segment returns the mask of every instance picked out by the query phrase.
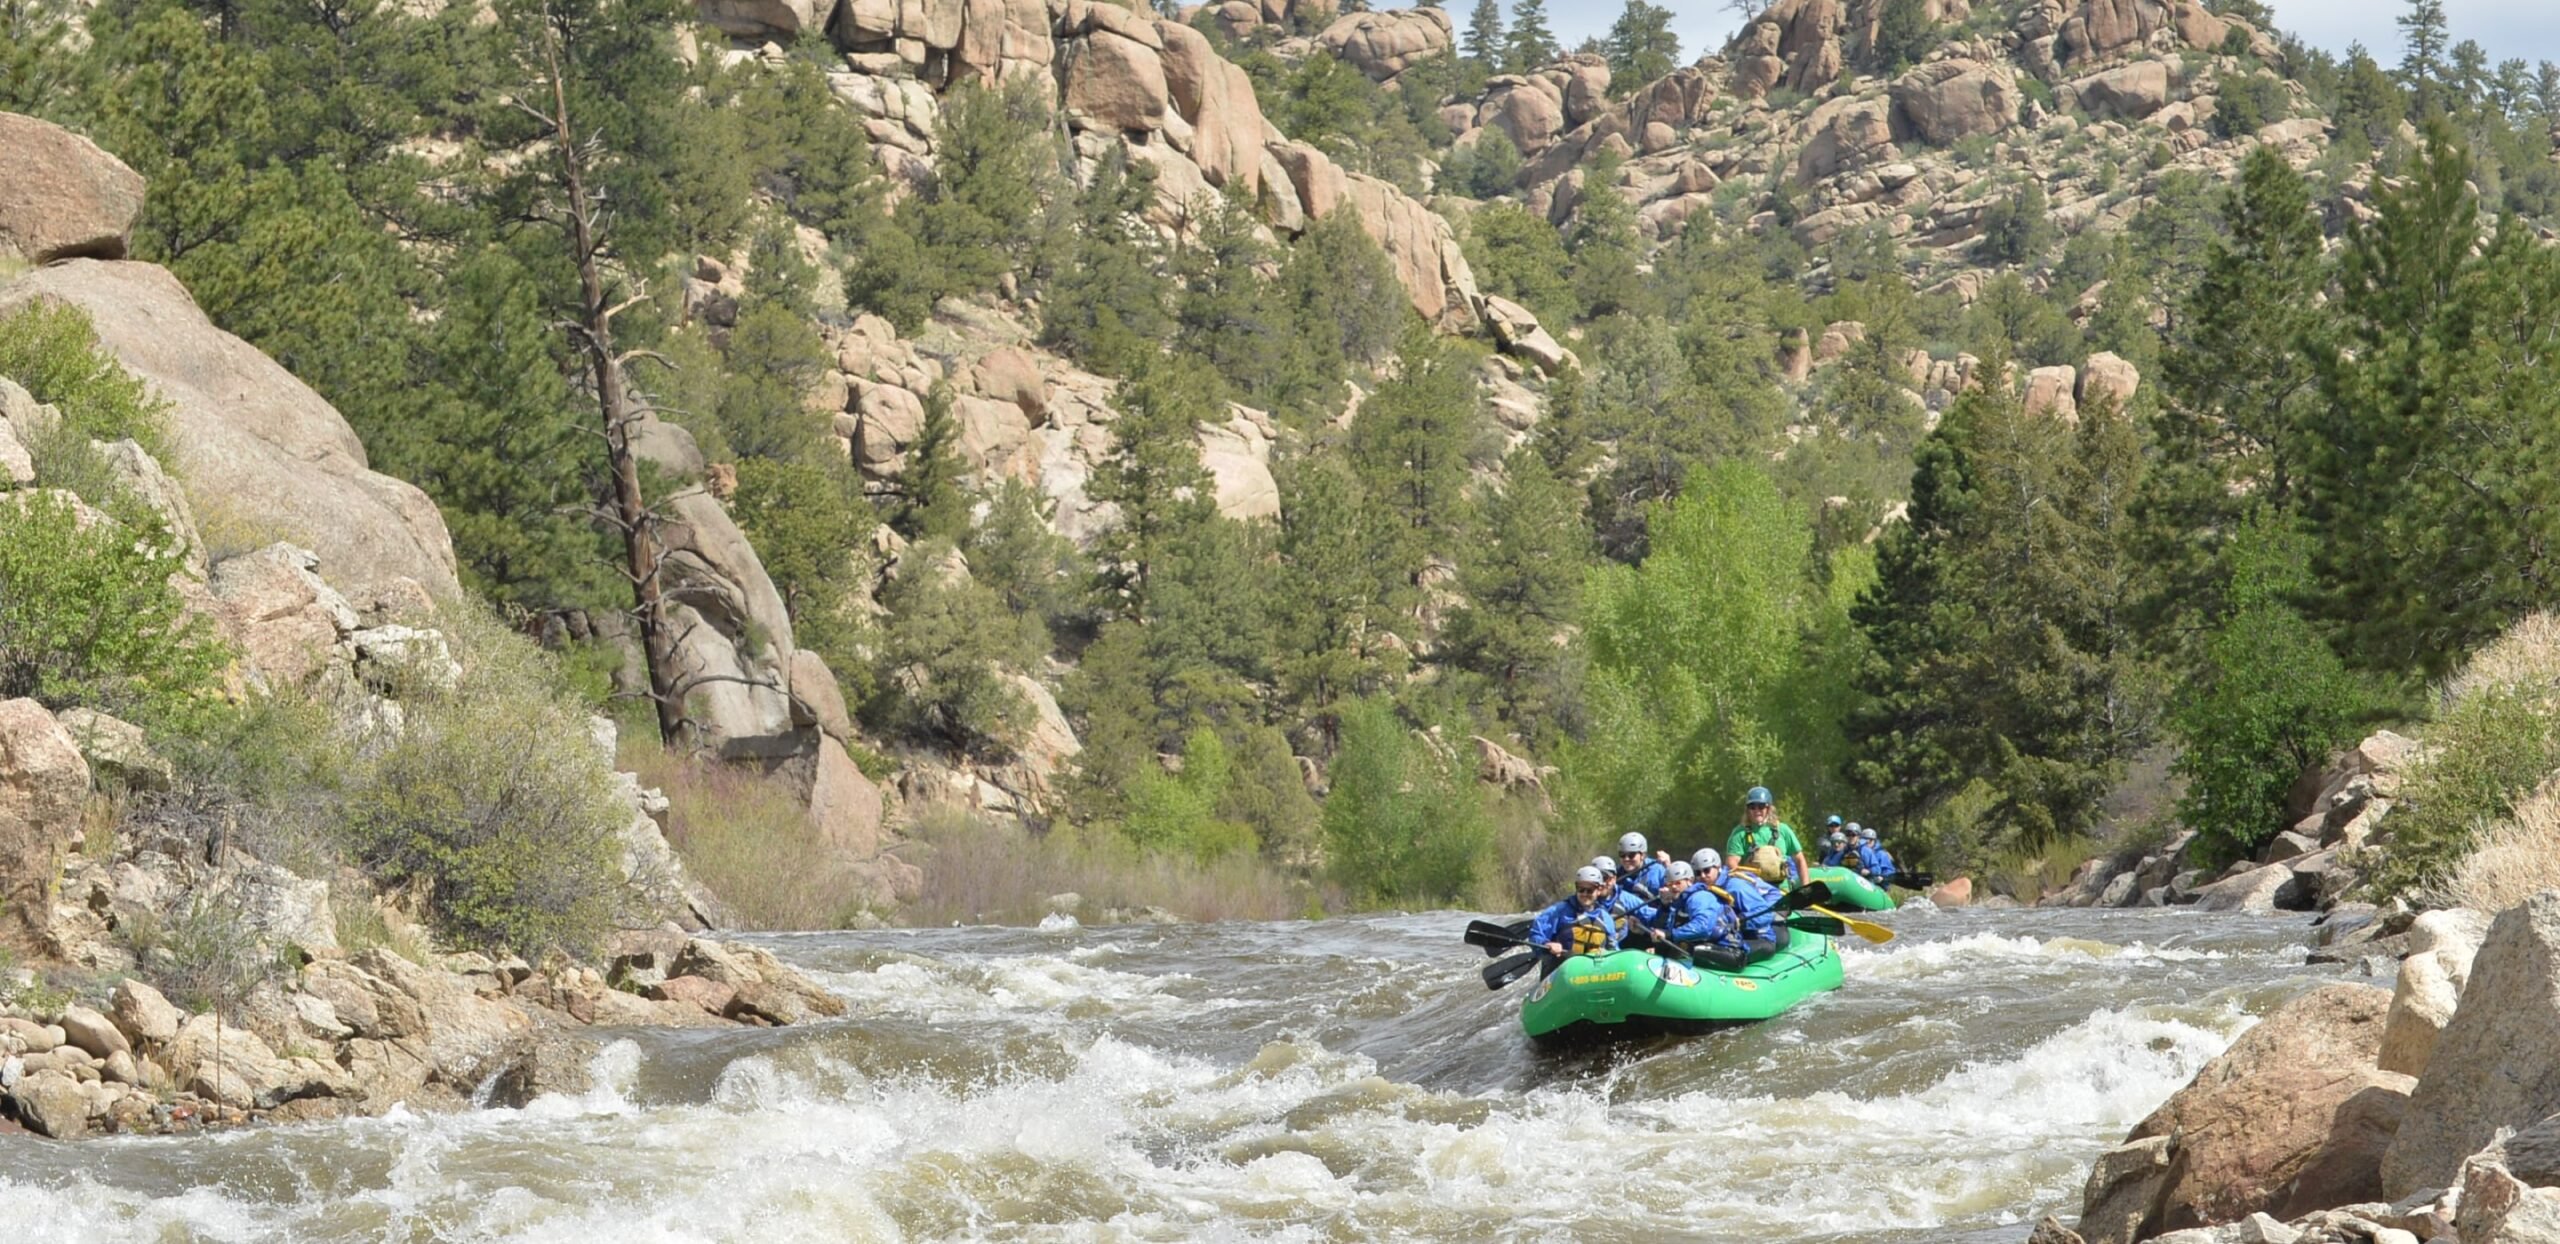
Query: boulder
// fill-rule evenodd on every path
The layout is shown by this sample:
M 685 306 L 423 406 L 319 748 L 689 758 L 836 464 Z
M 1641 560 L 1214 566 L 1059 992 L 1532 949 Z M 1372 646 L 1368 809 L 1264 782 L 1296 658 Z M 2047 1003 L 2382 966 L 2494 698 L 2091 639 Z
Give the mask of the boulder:
M 1800 183 L 1810 185 L 1849 169 L 1890 161 L 1898 156 L 1892 142 L 1891 105 L 1885 100 L 1841 96 L 1820 105 L 1806 123 L 1807 136 L 1797 156 L 1797 177 Z
M 207 556 L 193 512 L 183 487 L 166 473 L 159 462 L 132 439 L 120 439 L 111 443 L 89 442 L 119 483 L 160 518 L 181 555 L 182 567 L 190 577 L 201 579 L 207 570 Z
M 1339 173 L 1343 192 L 1338 207 L 1356 212 L 1360 225 L 1386 254 L 1417 313 L 1434 324 L 1471 318 L 1476 294 L 1472 274 L 1460 252 L 1449 222 L 1386 181 L 1359 173 Z M 1322 218 L 1333 209 L 1319 210 L 1307 181 L 1297 178 L 1292 168 L 1293 180 L 1308 199 L 1305 205 L 1310 218 Z
M 1200 423 L 1198 430 L 1200 462 L 1212 478 L 1217 508 L 1226 517 L 1240 521 L 1277 521 L 1281 514 L 1280 494 L 1269 464 L 1271 436 L 1240 412 L 1223 424 Z
M 114 260 L 125 256 L 133 223 L 144 203 L 145 185 L 140 175 L 90 141 L 49 122 L 16 113 L 0 112 L 0 166 L 12 170 L 0 183 L 0 258 L 43 264 L 74 257 Z
M 357 628 L 357 614 L 345 598 L 318 575 L 319 557 L 307 549 L 281 543 L 226 559 L 214 566 L 208 587 L 215 601 L 215 618 L 251 677 L 271 688 L 300 687 L 310 682 L 330 663 L 341 637 Z
M 2076 370 L 2068 366 L 2035 367 L 2028 375 L 2023 398 L 2023 409 L 2029 416 L 2050 415 L 2068 421 L 2077 420 L 2077 409 L 2074 394 L 2076 387 Z
M 2401 962 L 2377 1062 L 2382 1069 L 2412 1076 L 2423 1076 L 2441 1033 L 2458 1008 L 2461 990 L 2441 957 L 2432 952 L 2411 955 Z
M 1017 672 L 1005 671 L 1005 679 L 1030 708 L 1030 727 L 1015 749 L 1023 765 L 1045 784 L 1064 773 L 1081 751 L 1081 744 L 1050 691 L 1037 680 Z
M 1929 892 L 1927 897 L 1935 905 L 1941 907 L 1969 906 L 1973 899 L 1974 887 L 1971 878 L 1959 877 L 1945 882 Z
M 854 860 L 867 860 L 879 855 L 886 845 L 883 827 L 884 809 L 880 788 L 854 764 L 840 742 L 830 736 L 820 738 L 806 802 L 811 822 L 832 849 Z
M 2140 376 L 2135 365 L 2111 352 L 2100 352 L 2090 356 L 2081 373 L 2078 400 L 2083 407 L 2102 396 L 2110 399 L 2121 409 L 2132 400 L 2139 386 Z
M 2170 1144 L 2156 1200 L 2132 1237 L 2111 1232 L 2118 1217 L 2082 1227 L 2092 1244 L 2234 1221 L 2257 1212 L 2289 1219 L 2314 1210 L 2379 1199 L 2381 1158 L 2408 1106 L 2412 1078 L 2374 1068 L 2390 995 L 2367 985 L 2336 984 L 2299 996 L 2264 1018 L 2133 1131 L 2132 1140 L 2166 1140 Z
M 1898 133 L 1907 133 L 1930 145 L 1944 147 L 1971 136 L 1999 133 L 2016 123 L 2021 96 L 2013 73 L 2006 67 L 1955 58 L 1916 67 L 1894 83 L 1890 91 Z
M 67 1071 L 49 1069 L 25 1075 L 10 1092 L 16 1115 L 30 1130 L 55 1139 L 76 1139 L 87 1132 L 88 1099 L 79 1079 Z
M 452 541 L 435 506 L 419 488 L 369 470 L 364 448 L 342 416 L 315 392 L 249 344 L 215 327 L 171 273 L 154 265 L 81 259 L 37 269 L 0 288 L 0 312 L 39 298 L 77 306 L 89 316 L 105 349 L 167 400 L 175 470 L 199 519 L 213 518 L 312 550 L 337 586 L 359 597 L 388 589 L 399 579 L 412 580 L 440 599 L 460 594 Z
M 2550 1056 L 2560 1045 L 2560 891 L 2546 891 L 2497 916 L 2472 963 L 2461 1001 L 2434 1044 L 2405 1122 L 2383 1165 L 2383 1187 L 2392 1197 L 2405 1196 L 2421 1187 L 2445 1187 L 2457 1177 L 2462 1157 L 2486 1146 L 2500 1128 L 2523 1128 L 2560 1112 L 2560 1061 Z
M 1149 26 L 1144 40 L 1099 24 L 1087 33 L 1068 42 L 1062 55 L 1063 105 L 1069 117 L 1085 129 L 1141 133 L 1161 129 L 1170 109 L 1170 89 L 1161 52 L 1161 38 Z M 1110 5 L 1095 4 L 1088 11 L 1098 13 L 1113 11 Z
M 2189 47 L 2209 51 L 2219 48 L 2230 26 L 2194 0 L 2072 0 L 2069 13 L 2053 25 L 2056 55 L 2064 65 L 2104 59 L 2140 50 L 2165 31 Z
M 2027 1244 L 2086 1244 L 2084 1238 L 2077 1233 L 2063 1226 L 2055 1216 L 2047 1214 L 2040 1219 L 2029 1235 Z
M 107 1059 L 119 1054 L 131 1056 L 130 1040 L 104 1015 L 92 1009 L 74 1004 L 64 1008 L 58 1020 L 68 1044 L 97 1059 Z
M 1543 326 L 1531 311 L 1517 303 L 1497 295 L 1487 294 L 1482 299 L 1484 317 L 1503 351 L 1521 358 L 1548 375 L 1558 374 L 1573 357 Z
M 93 780 L 103 786 L 111 784 L 126 791 L 165 791 L 174 779 L 173 767 L 151 749 L 140 727 L 93 709 L 74 707 L 57 714 L 57 720 L 75 742 L 89 766 Z
M 113 1021 L 132 1044 L 147 1051 L 173 1038 L 185 1016 L 154 987 L 137 979 L 127 978 L 116 985 L 110 996 L 110 1010 Z
M 1218 55 L 1204 35 L 1188 26 L 1164 20 L 1157 25 L 1164 46 L 1163 63 L 1172 109 L 1191 127 L 1188 152 L 1209 184 L 1255 199 L 1262 194 L 1265 132 L 1270 128 L 1262 112 L 1248 73 Z M 1026 414 L 1038 415 L 1038 407 L 1025 405 Z
M 2320 850 L 2321 844 L 2317 839 L 2292 831 L 2281 831 L 2268 841 L 2259 856 L 2259 862 L 2266 864 L 2282 863 Z
M 796 722 L 813 726 L 829 737 L 842 741 L 854 738 L 854 730 L 839 682 L 820 655 L 806 648 L 794 652 L 790 681 L 790 689 Z
M 2144 1235 L 2144 1225 L 2155 1217 L 2161 1193 L 2169 1177 L 2175 1142 L 2171 1136 L 2149 1136 L 2132 1140 L 2099 1154 L 2084 1185 L 2078 1237 L 2088 1244 L 2130 1244 Z
M 1450 53 L 1455 38 L 1450 17 L 1440 8 L 1418 7 L 1347 14 L 1325 27 L 1317 37 L 1318 46 L 1353 65 L 1373 81 L 1383 82 L 1422 60 Z
M 2455 1221 L 2456 1236 L 2467 1244 L 2560 1244 L 2560 1188 L 2537 1186 L 2509 1168 L 2510 1142 L 2493 1144 L 2463 1162 L 2458 1185 L 2460 1192 Z
M 2197 892 L 2196 906 L 2205 911 L 2239 912 L 2262 915 L 2284 910 L 2298 910 L 2305 890 L 2300 877 L 2287 863 L 2259 866 L 2204 887 Z
M 2172 82 L 2168 64 L 2158 61 L 2143 61 L 2111 68 L 2074 81 L 2069 88 L 2080 106 L 2097 117 L 2134 121 L 2150 116 L 2171 101 Z
M 1562 98 L 1540 79 L 1502 78 L 1492 83 L 1477 115 L 1477 124 L 1502 132 L 1524 155 L 1534 155 L 1552 146 L 1567 127 Z
M 700 743 L 728 757 L 779 757 L 801 753 L 805 741 L 793 723 L 788 681 L 795 645 L 789 614 L 753 548 L 723 505 L 704 488 L 678 489 L 662 506 L 668 517 L 659 530 L 664 553 L 660 574 L 668 622 L 677 638 L 674 679 Z M 651 458 L 665 470 L 674 462 L 700 459 L 688 433 L 651 416 L 644 417 L 639 437 L 668 459 Z
M 864 468 L 892 475 L 907 449 L 920 437 L 925 415 L 923 401 L 913 392 L 898 385 L 866 383 L 858 386 L 855 409 L 857 422 L 852 441 L 857 460 Z
M 64 856 L 80 841 L 83 831 L 82 811 L 90 790 L 90 772 L 73 738 L 41 705 L 30 699 L 0 700 L 0 947 L 42 952 L 46 945 L 56 877 Z

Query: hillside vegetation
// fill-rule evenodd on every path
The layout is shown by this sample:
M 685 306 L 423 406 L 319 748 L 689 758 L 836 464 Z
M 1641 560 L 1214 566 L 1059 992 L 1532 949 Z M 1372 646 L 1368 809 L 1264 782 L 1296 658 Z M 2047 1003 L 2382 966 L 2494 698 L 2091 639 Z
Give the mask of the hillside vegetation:
M 1049 886 L 1198 914 L 1528 900 L 1623 829 L 1684 850 L 1721 835 L 1746 785 L 1769 784 L 1798 826 L 1839 811 L 1943 873 L 2038 857 L 2118 829 L 2104 811 L 2139 759 L 2171 762 L 2174 818 L 2235 859 L 2281 831 L 2295 780 L 2374 721 L 2424 715 L 2429 683 L 2560 592 L 2560 248 L 2560 67 L 2497 60 L 2416 0 L 2398 62 L 2303 47 L 2258 0 L 1783 0 L 1694 64 L 1643 0 L 1592 47 L 1558 48 L 1536 0 L 1462 15 L 1263 0 L 1147 14 L 1100 0 L 883 6 L 537 0 L 475 5 L 15 1 L 0 24 L 0 105 L 86 133 L 148 184 L 130 247 L 346 415 L 374 469 L 423 487 L 450 528 L 461 588 L 553 651 L 570 693 L 688 758 L 646 759 L 712 871 L 771 923 L 833 923 L 908 903 L 936 918 L 1035 917 Z M 99 699 L 118 677 L 184 699 L 194 657 L 147 644 L 91 650 L 115 669 L 0 661 L 0 680 L 57 708 Z M 0 371 L 71 412 L 101 380 L 41 372 L 68 357 L 28 312 L 0 327 Z M 0 547 L 0 656 L 24 634 L 52 563 Z M 2441 883 L 2472 829 L 2419 833 L 2385 885 Z M 355 798 L 368 826 L 432 811 Z M 769 836 L 710 824 L 732 802 Z M 489 726 L 458 710 L 426 738 Z

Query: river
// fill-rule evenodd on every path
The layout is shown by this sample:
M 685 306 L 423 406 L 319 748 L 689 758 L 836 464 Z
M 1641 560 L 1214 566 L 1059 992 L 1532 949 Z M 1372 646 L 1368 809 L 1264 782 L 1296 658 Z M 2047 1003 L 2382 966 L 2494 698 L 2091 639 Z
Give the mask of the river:
M 115 1138 L 67 1145 L 0 1135 L 0 1204 L 13 1241 L 703 1241 L 1682 1240 L 2016 1244 L 2038 1212 L 2075 1209 L 2087 1163 L 2274 1004 L 2328 977 L 2302 965 L 2306 921 L 2148 912 L 1914 910 L 1887 916 L 1902 935 L 1887 947 L 1847 950 L 1847 987 L 1760 1027 L 1598 1053 L 1547 1056 L 1522 1039 L 1515 1012 L 1527 986 L 1488 994 L 1456 913 L 1268 925 L 882 931 L 764 939 L 848 999 L 848 1019 L 785 1030 L 637 1033 L 603 1050 L 593 1092 L 459 1115 L 413 1115 L 191 1138 Z

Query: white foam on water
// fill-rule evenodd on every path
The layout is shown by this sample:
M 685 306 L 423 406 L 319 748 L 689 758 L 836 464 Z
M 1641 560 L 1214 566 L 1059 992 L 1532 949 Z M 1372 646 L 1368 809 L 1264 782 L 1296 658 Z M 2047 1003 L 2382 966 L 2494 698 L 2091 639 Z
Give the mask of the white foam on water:
M 2228 960 L 2228 952 L 2177 947 L 2156 947 L 2139 941 L 2121 944 L 2073 937 L 2043 937 L 1982 932 L 1942 941 L 1899 940 L 1879 949 L 1841 938 L 1844 967 L 1852 980 L 1912 980 L 1952 974 L 1978 974 L 1987 968 L 2003 966 L 2061 970 L 2098 963 L 2126 967 Z

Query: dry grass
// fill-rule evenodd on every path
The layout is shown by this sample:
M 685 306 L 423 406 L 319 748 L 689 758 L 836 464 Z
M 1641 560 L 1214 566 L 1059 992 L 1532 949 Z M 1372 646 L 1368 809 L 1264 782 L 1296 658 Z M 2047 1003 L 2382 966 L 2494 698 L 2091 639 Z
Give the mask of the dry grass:
M 1977 871 L 1981 884 L 1991 893 L 2006 895 L 2030 905 L 2043 895 L 2067 888 L 2080 867 L 2092 858 L 2109 853 L 2110 845 L 2097 839 L 2074 836 L 2062 839 L 2038 849 L 2013 851 L 1992 857 Z
M 2560 888 L 2560 775 L 2554 776 L 2516 806 L 2514 817 L 2485 824 L 2473 839 L 2469 851 L 2446 877 L 2420 891 L 2421 900 L 2429 906 L 2459 906 L 2492 913 L 2508 909 L 2545 890 Z
M 2560 691 L 2560 615 L 2540 611 L 2511 625 L 2499 638 L 2473 655 L 2462 671 L 2443 686 L 2443 699 L 2449 707 L 2490 689 L 2509 689 L 2546 697 Z
M 930 848 L 922 857 L 923 893 L 895 916 L 905 924 L 989 923 L 1030 925 L 1050 912 L 1052 895 L 1077 894 L 1079 918 L 1098 923 L 1110 909 L 1158 908 L 1188 920 L 1287 920 L 1319 913 L 1320 897 L 1304 882 L 1256 856 L 1232 856 L 1205 863 L 1177 854 L 1143 852 L 1111 832 L 1064 828 L 1036 837 L 1012 822 L 983 819 L 956 808 L 932 807 L 918 813 L 914 831 Z
M 752 928 L 774 930 L 843 928 L 866 909 L 869 886 L 811 824 L 796 796 L 780 781 L 730 766 L 702 762 L 668 752 L 653 743 L 633 741 L 622 747 L 621 765 L 668 797 L 667 838 L 693 874 Z

